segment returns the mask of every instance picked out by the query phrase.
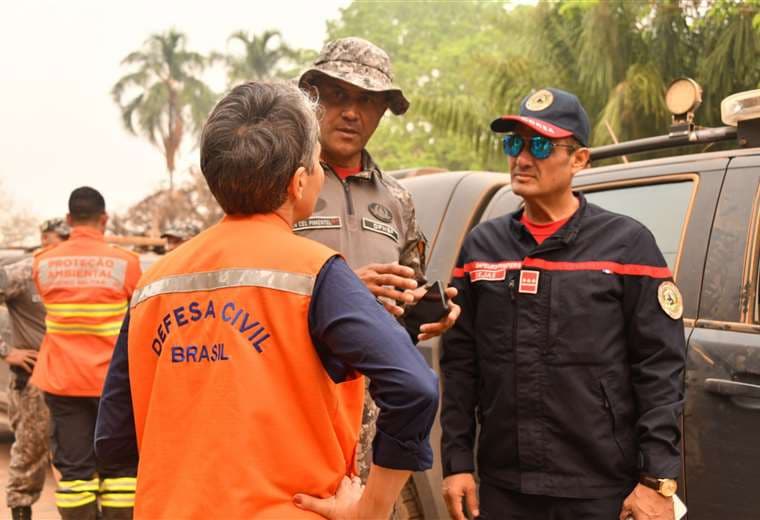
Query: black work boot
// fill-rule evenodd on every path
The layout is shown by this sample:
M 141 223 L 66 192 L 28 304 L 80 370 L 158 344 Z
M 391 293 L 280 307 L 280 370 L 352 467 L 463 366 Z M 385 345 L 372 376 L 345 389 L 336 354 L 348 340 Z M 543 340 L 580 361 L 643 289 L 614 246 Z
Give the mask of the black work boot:
M 12 520 L 32 520 L 32 511 L 30 506 L 20 506 L 11 508 Z
M 98 520 L 98 509 L 96 501 L 77 507 L 57 507 L 62 520 Z
M 102 507 L 102 511 L 101 520 L 133 520 L 133 507 Z

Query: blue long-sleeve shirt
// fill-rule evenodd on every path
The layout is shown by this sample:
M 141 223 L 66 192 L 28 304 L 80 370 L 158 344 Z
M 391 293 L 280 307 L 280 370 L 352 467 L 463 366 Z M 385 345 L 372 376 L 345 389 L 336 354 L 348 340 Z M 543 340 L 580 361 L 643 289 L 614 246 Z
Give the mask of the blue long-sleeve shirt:
M 373 449 L 373 459 L 376 464 L 387 468 L 420 471 L 432 467 L 432 451 L 428 437 L 438 407 L 438 380 L 410 339 L 408 334 L 376 300 L 340 257 L 334 257 L 325 264 L 316 280 L 309 311 L 309 330 L 319 356 L 329 376 L 337 383 L 346 380 L 356 371 L 370 378 L 370 394 L 380 409 Z M 101 398 L 95 433 L 95 450 L 99 459 L 112 463 L 137 464 L 138 454 L 130 387 L 127 355 L 129 317 L 127 313 L 114 351 Z

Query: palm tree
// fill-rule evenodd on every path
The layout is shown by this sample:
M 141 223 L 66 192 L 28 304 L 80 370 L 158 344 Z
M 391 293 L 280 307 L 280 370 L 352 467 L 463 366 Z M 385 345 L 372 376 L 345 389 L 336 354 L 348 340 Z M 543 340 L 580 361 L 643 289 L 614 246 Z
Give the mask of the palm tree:
M 243 54 L 213 54 L 212 59 L 223 62 L 228 70 L 228 77 L 230 84 L 246 81 L 276 78 L 286 78 L 293 75 L 283 67 L 301 60 L 302 51 L 294 50 L 283 41 L 281 33 L 275 30 L 268 30 L 259 35 L 251 34 L 241 30 L 234 33 L 228 38 L 228 42 L 239 43 L 243 46 Z
M 174 189 L 174 174 L 177 154 L 187 134 L 197 136 L 215 100 L 216 96 L 200 78 L 207 61 L 201 54 L 186 50 L 186 35 L 172 29 L 165 33 L 152 35 L 145 41 L 141 50 L 131 53 L 122 60 L 122 65 L 130 67 L 133 71 L 120 78 L 112 89 L 113 99 L 120 108 L 124 126 L 131 134 L 143 136 L 160 149 L 165 158 L 169 179 L 170 194 Z
M 541 0 L 537 6 L 524 9 L 518 13 L 505 13 L 501 25 L 505 42 L 496 56 L 475 58 L 484 72 L 471 90 L 489 93 L 476 101 L 471 91 L 458 97 L 418 99 L 417 106 L 437 126 L 469 139 L 492 154 L 497 148 L 496 140 L 487 129 L 487 122 L 495 114 L 516 111 L 521 98 L 532 88 L 551 85 L 577 93 L 586 107 L 593 124 L 592 144 L 597 145 L 611 143 L 616 136 L 625 140 L 661 133 L 667 127 L 669 116 L 664 104 L 664 91 L 670 81 L 681 76 L 695 77 L 705 88 L 705 106 L 698 119 L 705 124 L 720 124 L 717 106 L 722 98 L 731 93 L 760 86 L 760 70 L 755 61 L 760 51 L 760 0 L 653 0 L 646 2 L 611 0 L 592 2 L 555 2 Z

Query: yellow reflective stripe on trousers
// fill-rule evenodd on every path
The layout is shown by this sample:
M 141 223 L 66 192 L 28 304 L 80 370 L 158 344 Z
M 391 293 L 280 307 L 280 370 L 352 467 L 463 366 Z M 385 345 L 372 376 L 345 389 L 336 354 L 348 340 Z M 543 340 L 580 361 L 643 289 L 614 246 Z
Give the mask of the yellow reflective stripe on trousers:
M 123 491 L 134 492 L 136 489 L 136 477 L 121 477 L 119 478 L 107 478 L 103 480 L 100 489 L 101 493 L 117 491 Z
M 95 493 L 91 492 L 57 491 L 55 494 L 56 506 L 60 508 L 75 508 L 95 502 L 97 498 Z
M 123 320 L 113 321 L 100 324 L 68 323 L 57 322 L 49 319 L 45 319 L 47 333 L 66 334 L 87 334 L 101 336 L 111 336 L 119 334 L 121 326 Z
M 97 478 L 87 480 L 77 480 L 67 481 L 63 480 L 59 481 L 56 492 L 77 492 L 88 491 L 97 492 L 99 488 L 99 482 Z
M 44 305 L 48 316 L 67 317 L 100 317 L 115 316 L 124 314 L 128 307 L 128 303 L 126 299 L 118 302 L 99 304 L 73 303 L 49 304 Z
M 257 287 L 273 289 L 308 296 L 312 294 L 316 277 L 312 275 L 265 269 L 252 269 L 235 268 L 208 272 L 194 273 L 170 276 L 150 283 L 138 290 L 133 294 L 130 306 L 134 307 L 146 300 L 158 295 L 175 293 L 207 291 L 226 288 L 247 287 Z
M 100 504 L 102 507 L 123 508 L 129 508 L 134 507 L 135 501 L 135 494 L 133 493 L 105 493 L 100 495 Z

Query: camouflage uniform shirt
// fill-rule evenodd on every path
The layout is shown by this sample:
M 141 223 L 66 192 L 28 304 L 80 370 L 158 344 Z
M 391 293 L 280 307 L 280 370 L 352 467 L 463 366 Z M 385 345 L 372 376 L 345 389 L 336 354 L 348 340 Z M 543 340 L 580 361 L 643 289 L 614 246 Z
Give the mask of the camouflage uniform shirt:
M 355 269 L 373 263 L 397 263 L 413 268 L 418 281 L 424 281 L 425 238 L 416 221 L 414 208 L 410 193 L 393 178 L 383 174 L 365 150 L 362 154 L 362 172 L 348 177 L 344 182 L 328 165 L 322 163 L 325 170 L 325 182 L 312 216 L 296 224 L 293 229 L 299 234 L 319 242 L 341 253 L 351 268 Z
M 12 346 L 19 348 L 25 348 L 38 350 L 45 332 L 45 310 L 32 279 L 32 268 L 33 258 L 29 256 L 7 265 L 0 266 L 0 303 L 5 302 L 8 308 L 12 329 Z M 0 357 L 5 357 L 8 347 L 0 337 Z
M 351 268 L 355 269 L 373 263 L 398 263 L 412 268 L 419 283 L 424 283 L 425 254 L 426 240 L 417 223 L 411 194 L 393 178 L 383 174 L 367 152 L 362 151 L 362 171 L 343 180 L 324 162 L 325 181 L 314 211 L 311 217 L 295 224 L 294 229 L 297 233 L 317 241 L 341 253 Z M 372 447 L 379 410 L 366 391 L 362 425 L 357 453 L 358 472 L 365 483 L 371 465 Z
M 39 498 L 44 484 L 48 461 L 49 413 L 39 389 L 27 384 L 28 374 L 20 368 L 13 367 L 8 392 L 8 414 L 11 428 L 16 436 L 11 448 L 6 489 L 6 501 L 9 507 L 31 506 Z M 12 327 L 12 338 L 10 346 L 0 336 L 0 357 L 6 357 L 10 347 L 38 350 L 45 332 L 45 310 L 32 279 L 32 268 L 33 258 L 29 256 L 8 265 L 0 266 L 0 303 L 6 303 Z

